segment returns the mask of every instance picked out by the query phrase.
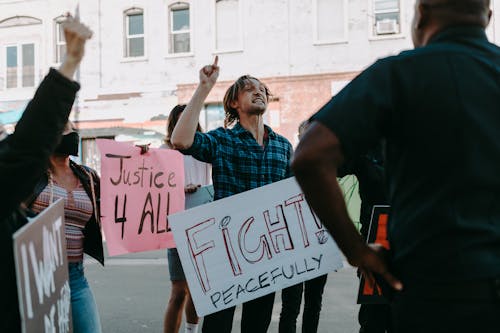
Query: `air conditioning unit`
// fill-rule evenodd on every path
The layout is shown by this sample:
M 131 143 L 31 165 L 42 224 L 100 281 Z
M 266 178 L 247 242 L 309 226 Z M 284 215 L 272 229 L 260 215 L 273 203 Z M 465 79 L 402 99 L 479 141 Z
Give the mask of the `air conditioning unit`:
M 383 19 L 385 20 L 380 20 L 376 22 L 376 31 L 377 35 L 392 34 L 400 33 L 399 32 L 399 26 L 396 20 L 394 19 Z

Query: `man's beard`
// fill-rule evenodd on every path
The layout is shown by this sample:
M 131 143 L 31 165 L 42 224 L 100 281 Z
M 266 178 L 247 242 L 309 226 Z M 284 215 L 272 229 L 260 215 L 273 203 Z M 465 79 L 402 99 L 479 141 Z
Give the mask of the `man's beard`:
M 267 108 L 267 105 L 261 106 L 263 107 L 257 106 L 253 106 L 253 105 L 248 109 L 247 113 L 254 115 L 263 115 L 265 112 Z

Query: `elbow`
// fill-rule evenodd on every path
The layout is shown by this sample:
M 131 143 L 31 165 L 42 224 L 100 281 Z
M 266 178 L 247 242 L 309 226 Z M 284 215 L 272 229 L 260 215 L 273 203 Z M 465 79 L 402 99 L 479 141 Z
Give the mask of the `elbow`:
M 192 142 L 190 143 L 175 137 L 176 136 L 172 136 L 171 140 L 171 144 L 174 149 L 179 150 L 184 150 L 190 148 Z

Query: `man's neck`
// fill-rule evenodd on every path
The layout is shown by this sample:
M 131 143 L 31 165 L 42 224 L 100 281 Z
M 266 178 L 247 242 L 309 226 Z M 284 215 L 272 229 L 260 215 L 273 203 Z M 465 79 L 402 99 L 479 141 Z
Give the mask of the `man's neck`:
M 245 117 L 240 117 L 239 121 L 241 126 L 250 132 L 259 145 L 264 146 L 264 135 L 265 129 L 262 115 L 252 115 Z

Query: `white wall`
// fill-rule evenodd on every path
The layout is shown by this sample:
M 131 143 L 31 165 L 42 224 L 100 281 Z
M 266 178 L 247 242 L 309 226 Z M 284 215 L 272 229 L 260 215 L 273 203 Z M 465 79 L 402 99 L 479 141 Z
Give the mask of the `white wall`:
M 192 83 L 198 81 L 198 69 L 212 60 L 214 56 L 214 7 L 211 0 L 191 0 L 192 55 L 176 57 L 168 56 L 167 7 L 178 0 L 80 0 L 81 19 L 94 30 L 94 37 L 87 46 L 87 53 L 81 67 L 82 90 L 79 97 L 80 119 L 104 119 L 123 118 L 132 122 L 146 120 L 157 114 L 166 113 L 176 102 L 175 92 L 177 83 Z M 313 36 L 315 16 L 312 9 L 313 0 L 241 0 L 242 50 L 219 54 L 221 70 L 220 80 L 232 80 L 247 73 L 260 77 L 289 76 L 308 74 L 330 73 L 362 70 L 376 59 L 411 47 L 410 27 L 414 0 L 402 0 L 402 34 L 394 38 L 375 39 L 370 37 L 370 26 L 371 8 L 369 0 L 348 0 L 347 40 L 337 43 L 316 45 Z M 22 15 L 37 17 L 44 22 L 40 25 L 0 29 L 0 84 L 5 79 L 5 44 L 22 40 L 36 41 L 38 77 L 42 77 L 53 63 L 53 18 L 67 11 L 74 12 L 77 0 L 37 0 L 25 1 L 5 0 L 0 2 L 0 20 L 13 16 Z M 123 11 L 131 7 L 139 7 L 144 9 L 146 56 L 140 59 L 132 60 L 123 58 Z M 0 90 L 0 100 L 30 99 L 34 89 L 6 89 L 2 86 Z M 143 93 L 142 97 L 110 101 L 95 101 L 99 95 L 132 92 Z M 488 32 L 489 36 L 498 42 L 500 38 L 500 19 L 494 18 Z M 492 6 L 498 17 L 500 10 L 498 0 L 493 0 Z

